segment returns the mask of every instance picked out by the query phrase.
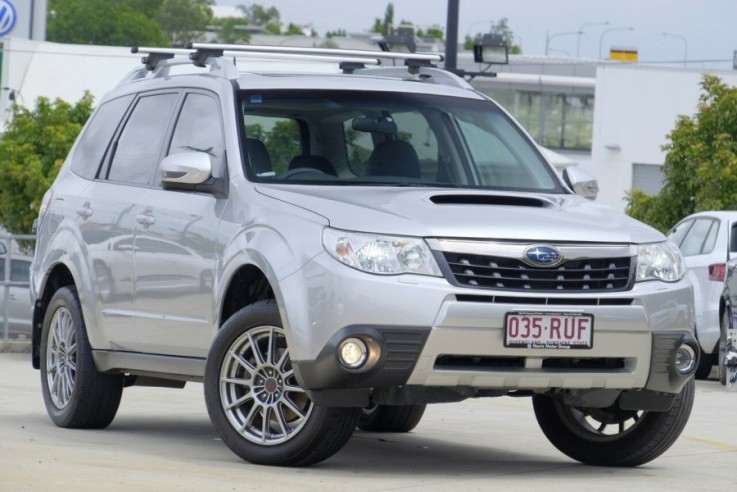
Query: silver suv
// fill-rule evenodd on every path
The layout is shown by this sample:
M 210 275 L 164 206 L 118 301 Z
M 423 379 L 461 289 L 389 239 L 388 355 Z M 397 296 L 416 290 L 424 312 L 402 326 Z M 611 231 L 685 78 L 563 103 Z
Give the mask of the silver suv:
M 542 431 L 565 454 L 588 465 L 635 466 L 658 457 L 679 437 L 692 408 L 699 345 L 693 335 L 693 295 L 680 252 L 657 231 L 576 194 L 595 195 L 596 183 L 575 168 L 558 175 L 531 139 L 502 108 L 455 75 L 431 66 L 441 56 L 222 45 L 194 45 L 191 50 L 140 49 L 144 62 L 101 101 L 42 203 L 31 283 L 34 302 L 33 365 L 40 370 L 44 400 L 51 419 L 61 427 L 104 428 L 114 419 L 124 386 L 182 386 L 188 381 L 202 381 L 209 415 L 224 442 L 243 459 L 264 465 L 307 465 L 329 458 L 345 444 L 357 427 L 368 431 L 407 432 L 419 422 L 426 404 L 482 397 L 529 396 Z M 343 73 L 240 72 L 230 60 L 255 51 L 300 58 L 303 65 L 327 58 L 339 63 Z M 403 66 L 377 67 L 378 57 L 399 59 Z

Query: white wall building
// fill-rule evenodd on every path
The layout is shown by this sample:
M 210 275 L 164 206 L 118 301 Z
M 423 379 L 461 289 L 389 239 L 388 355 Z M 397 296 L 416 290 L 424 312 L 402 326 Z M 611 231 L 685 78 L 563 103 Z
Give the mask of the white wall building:
M 594 121 L 591 162 L 583 166 L 599 180 L 600 194 L 597 200 L 619 209 L 624 209 L 626 192 L 634 187 L 642 189 L 650 195 L 659 191 L 662 177 L 660 168 L 666 159 L 662 147 L 667 141 L 667 136 L 674 128 L 679 115 L 694 116 L 701 92 L 700 84 L 704 72 L 697 70 L 646 66 L 631 64 L 609 64 L 598 67 L 596 78 Z M 729 85 L 737 85 L 737 73 L 729 71 L 712 71 Z

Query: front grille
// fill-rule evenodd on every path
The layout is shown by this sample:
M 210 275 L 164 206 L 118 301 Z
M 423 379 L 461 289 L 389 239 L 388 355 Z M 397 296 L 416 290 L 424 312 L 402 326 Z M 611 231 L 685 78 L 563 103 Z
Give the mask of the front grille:
M 583 292 L 604 291 L 608 292 L 628 290 L 630 284 L 630 274 L 632 261 L 630 257 L 583 259 L 569 260 L 554 268 L 534 267 L 514 258 L 446 252 L 443 255 L 456 283 L 461 286 L 486 289 L 528 291 Z

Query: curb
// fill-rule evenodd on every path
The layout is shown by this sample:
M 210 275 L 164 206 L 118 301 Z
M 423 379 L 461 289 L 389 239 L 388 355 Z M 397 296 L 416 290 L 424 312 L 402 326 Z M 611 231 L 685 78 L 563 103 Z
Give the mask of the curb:
M 0 353 L 31 353 L 31 344 L 30 340 L 22 340 L 18 341 L 14 340 L 0 340 Z

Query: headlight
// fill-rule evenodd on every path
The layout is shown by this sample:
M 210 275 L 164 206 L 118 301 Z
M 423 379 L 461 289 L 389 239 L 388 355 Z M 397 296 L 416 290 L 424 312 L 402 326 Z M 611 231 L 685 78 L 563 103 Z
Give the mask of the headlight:
M 640 245 L 638 254 L 637 265 L 637 281 L 656 280 L 661 280 L 667 282 L 675 282 L 682 279 L 686 270 L 684 259 L 678 247 L 669 241 L 665 241 L 658 243 L 653 243 Z
M 409 273 L 437 276 L 441 276 L 440 270 L 426 242 L 419 238 L 391 236 L 344 231 L 327 228 L 323 230 L 322 240 L 323 244 L 328 253 L 339 261 L 356 269 L 370 273 L 389 275 Z

